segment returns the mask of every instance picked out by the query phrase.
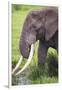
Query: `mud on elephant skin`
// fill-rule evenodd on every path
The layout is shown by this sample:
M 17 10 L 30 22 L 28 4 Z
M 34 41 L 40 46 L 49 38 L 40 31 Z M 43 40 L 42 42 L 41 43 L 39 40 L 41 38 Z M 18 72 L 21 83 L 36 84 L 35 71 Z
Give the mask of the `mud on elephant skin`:
M 22 34 L 20 38 L 20 51 L 23 57 L 28 58 L 30 50 L 31 43 L 32 44 L 34 44 L 38 39 L 39 41 L 38 56 L 38 63 L 42 63 L 41 64 L 45 62 L 48 48 L 51 47 L 52 47 L 58 50 L 58 11 L 57 7 L 53 7 L 55 8 L 50 8 L 39 10 L 32 11 L 28 14 L 23 26 Z

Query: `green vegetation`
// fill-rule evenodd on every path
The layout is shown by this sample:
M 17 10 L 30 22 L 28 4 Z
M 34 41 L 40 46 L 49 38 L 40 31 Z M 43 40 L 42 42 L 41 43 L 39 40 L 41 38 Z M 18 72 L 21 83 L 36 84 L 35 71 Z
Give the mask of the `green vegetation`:
M 40 9 L 44 8 L 45 7 L 38 6 L 24 5 L 17 5 L 13 4 L 12 7 L 12 68 L 15 67 L 15 66 L 18 61 L 20 57 L 19 44 L 19 40 L 22 30 L 24 21 L 29 11 L 30 13 L 31 10 Z M 35 47 L 35 52 L 33 58 L 32 62 L 31 60 L 30 68 L 28 76 L 28 79 L 30 79 L 32 84 L 48 83 L 57 83 L 58 81 L 58 76 L 56 75 L 52 73 L 51 72 L 51 76 L 49 76 L 49 70 L 50 72 L 49 68 L 51 65 L 50 58 L 52 61 L 53 57 L 55 59 L 57 59 L 57 53 L 54 49 L 50 48 L 49 48 L 48 52 L 47 61 L 45 65 L 43 66 L 41 66 L 41 70 L 39 66 L 38 68 L 38 66 L 37 59 L 38 61 L 37 52 L 38 46 L 38 42 L 36 42 Z M 16 77 L 13 76 L 12 79 L 12 84 L 15 85 L 16 85 Z M 24 59 L 20 67 L 21 68 L 26 62 L 26 60 Z M 57 71 L 56 69 L 54 72 L 56 71 L 56 73 L 57 75 Z M 51 69 L 54 70 L 54 69 L 55 68 Z M 18 80 L 17 83 L 18 85 Z M 25 74 L 26 76 L 26 73 Z

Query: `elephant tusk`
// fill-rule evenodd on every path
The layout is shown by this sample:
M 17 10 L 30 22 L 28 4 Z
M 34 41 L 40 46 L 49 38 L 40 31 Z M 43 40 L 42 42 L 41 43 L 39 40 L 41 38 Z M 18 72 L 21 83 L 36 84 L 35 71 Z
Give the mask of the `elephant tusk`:
M 25 70 L 30 63 L 33 56 L 34 50 L 34 44 L 32 44 L 31 47 L 30 53 L 27 61 L 23 68 L 18 72 L 15 74 L 18 75 Z
M 14 73 L 19 67 L 22 61 L 23 57 L 24 56 L 21 56 L 18 62 L 12 72 L 13 75 Z

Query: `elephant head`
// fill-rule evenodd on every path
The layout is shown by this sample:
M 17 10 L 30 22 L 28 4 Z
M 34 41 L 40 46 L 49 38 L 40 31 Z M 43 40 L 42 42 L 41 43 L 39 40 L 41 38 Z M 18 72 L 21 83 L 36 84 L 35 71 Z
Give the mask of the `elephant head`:
M 20 40 L 20 51 L 23 56 L 23 57 L 28 58 L 31 44 L 33 44 L 37 41 L 35 40 L 44 39 L 48 41 L 53 35 L 54 35 L 58 28 L 57 15 L 57 10 L 56 12 L 55 7 L 52 11 L 52 9 L 48 9 L 44 10 L 46 9 L 43 10 L 33 11 L 29 13 L 26 19 L 23 27 L 22 34 Z
M 26 19 L 24 23 L 22 33 L 20 37 L 19 48 L 20 46 L 20 51 L 22 55 L 24 58 L 28 58 L 28 56 L 30 58 L 31 56 L 31 58 L 30 61 L 32 59 L 31 54 L 30 55 L 31 48 L 33 52 L 34 51 L 33 48 L 34 49 L 32 45 L 34 45 L 37 40 L 42 41 L 46 41 L 47 42 L 53 37 L 55 33 L 58 29 L 58 12 L 57 8 L 53 7 L 55 8 L 48 8 L 40 10 L 32 11 L 28 14 Z M 21 71 L 22 72 L 27 66 L 27 64 L 26 64 Z M 29 59 L 28 60 L 28 62 L 30 62 Z M 18 69 L 19 64 L 17 67 Z M 44 50 L 43 51 L 44 53 Z M 33 56 L 33 53 L 32 54 Z

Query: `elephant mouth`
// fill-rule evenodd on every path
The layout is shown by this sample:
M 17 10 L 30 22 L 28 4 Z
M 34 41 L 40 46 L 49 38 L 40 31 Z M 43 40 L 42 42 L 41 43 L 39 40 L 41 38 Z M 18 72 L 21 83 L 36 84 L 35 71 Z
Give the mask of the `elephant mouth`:
M 22 73 L 29 65 L 32 59 L 34 52 L 34 44 L 32 44 L 31 47 L 30 53 L 26 63 L 21 70 L 20 70 L 14 75 L 18 75 Z M 15 72 L 19 67 L 22 61 L 23 57 L 24 56 L 21 56 L 18 62 L 12 72 L 13 75 Z

